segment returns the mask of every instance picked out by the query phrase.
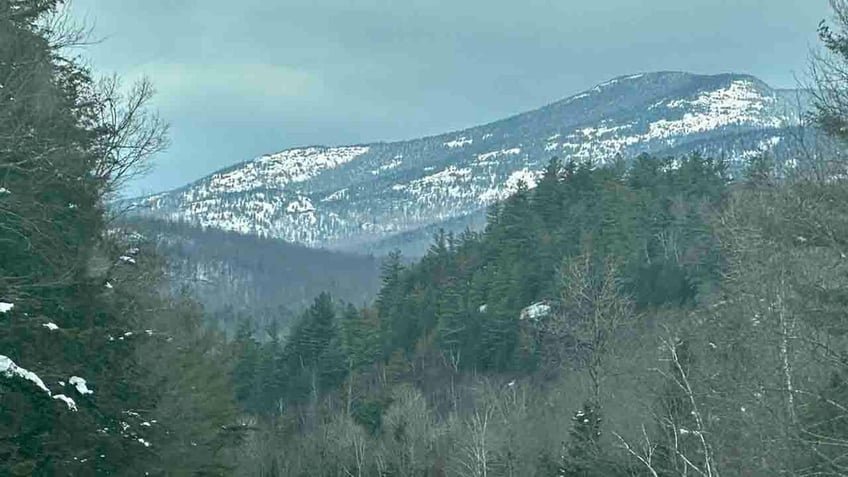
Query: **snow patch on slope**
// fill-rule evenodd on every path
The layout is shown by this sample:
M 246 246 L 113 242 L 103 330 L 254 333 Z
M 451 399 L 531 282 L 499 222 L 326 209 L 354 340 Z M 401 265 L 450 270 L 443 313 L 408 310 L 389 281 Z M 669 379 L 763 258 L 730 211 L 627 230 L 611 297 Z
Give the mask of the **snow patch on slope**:
M 88 388 L 87 385 L 86 380 L 80 377 L 76 376 L 72 376 L 69 380 L 69 384 L 73 385 L 76 389 L 81 395 L 93 394 L 93 391 Z
M 521 153 L 521 148 L 515 147 L 517 148 L 504 149 L 481 154 L 477 155 L 477 163 L 484 163 L 493 159 L 500 157 L 513 155 L 517 155 Z
M 63 394 L 59 394 L 54 396 L 53 395 L 53 399 L 61 401 L 65 403 L 70 410 L 75 412 L 78 411 L 77 405 L 73 399 Z
M 286 212 L 290 214 L 299 214 L 313 212 L 316 210 L 309 198 L 305 197 L 300 197 L 294 201 L 289 203 L 286 208 Z
M 682 118 L 673 120 L 663 119 L 651 123 L 647 134 L 643 136 L 642 140 L 664 139 L 670 137 L 705 132 L 733 125 L 751 125 L 775 128 L 783 126 L 783 120 L 776 117 L 767 117 L 763 114 L 767 104 L 773 103 L 775 98 L 765 97 L 756 89 L 751 81 L 739 80 L 733 82 L 726 88 L 704 92 L 693 100 L 681 99 L 668 102 L 664 105 L 670 109 L 683 109 L 687 111 Z
M 38 375 L 26 369 L 20 367 L 14 363 L 11 359 L 4 355 L 0 355 L 0 374 L 8 378 L 17 377 L 31 382 L 37 386 L 40 389 L 49 395 L 52 394 Z
M 371 171 L 371 175 L 378 175 L 382 173 L 396 168 L 400 166 L 404 162 L 398 158 L 387 163 L 382 165 L 376 169 Z
M 407 184 L 397 184 L 392 187 L 392 190 L 405 192 L 419 196 L 430 193 L 435 189 L 439 189 L 441 193 L 451 196 L 459 196 L 463 195 L 463 184 L 467 183 L 471 177 L 472 173 L 472 169 L 468 168 L 460 168 L 452 165 L 441 171 L 410 182 Z
M 213 175 L 202 192 L 211 193 L 226 192 L 231 193 L 251 190 L 259 186 L 281 188 L 287 184 L 303 182 L 315 177 L 323 171 L 335 168 L 369 152 L 370 147 L 347 147 L 294 149 L 260 157 L 233 170 Z M 200 192 L 199 196 L 207 195 Z
M 468 138 L 464 136 L 447 142 L 443 143 L 444 146 L 452 149 L 464 147 L 464 146 L 473 144 L 473 139 Z
M 543 173 L 542 171 L 534 170 L 525 167 L 511 173 L 509 177 L 502 183 L 490 188 L 479 194 L 479 201 L 481 205 L 487 205 L 507 198 L 518 190 L 520 184 L 522 183 L 529 189 L 535 188 Z

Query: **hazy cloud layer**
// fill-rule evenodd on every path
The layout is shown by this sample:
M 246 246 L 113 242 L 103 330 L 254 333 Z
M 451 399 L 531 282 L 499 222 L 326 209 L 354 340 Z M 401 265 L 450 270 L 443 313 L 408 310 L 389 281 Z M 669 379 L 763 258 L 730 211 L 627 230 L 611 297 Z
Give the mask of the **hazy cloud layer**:
M 149 192 L 178 186 L 223 166 L 261 154 L 299 145 L 351 143 L 408 138 L 474 125 L 547 104 L 617 75 L 656 70 L 682 70 L 707 73 L 730 72 L 752 73 L 776 87 L 794 87 L 796 75 L 803 76 L 810 47 L 816 46 L 815 31 L 818 22 L 829 14 L 827 0 L 521 0 L 402 0 L 241 0 L 73 0 L 74 14 L 93 23 L 103 43 L 90 47 L 88 53 L 98 70 L 117 72 L 130 78 L 145 74 L 157 84 L 159 111 L 172 123 L 173 147 L 159 159 L 156 171 L 133 186 L 132 193 Z

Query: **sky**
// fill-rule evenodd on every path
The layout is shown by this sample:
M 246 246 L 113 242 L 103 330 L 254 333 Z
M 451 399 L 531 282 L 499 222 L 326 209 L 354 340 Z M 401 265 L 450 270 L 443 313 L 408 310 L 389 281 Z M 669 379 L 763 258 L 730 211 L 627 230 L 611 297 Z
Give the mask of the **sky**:
M 223 167 L 258 156 L 297 146 L 355 144 L 416 138 L 486 123 L 557 101 L 619 75 L 671 70 L 710 74 L 730 72 L 753 74 L 774 87 L 791 88 L 805 77 L 810 50 L 818 47 L 815 28 L 831 13 L 825 0 L 233 0 L 73 0 L 69 6 L 74 17 L 92 27 L 96 42 L 81 52 L 99 74 L 117 73 L 128 83 L 146 75 L 159 91 L 152 104 L 170 125 L 171 148 L 156 157 L 152 172 L 128 185 L 125 195 L 139 195 L 177 188 Z

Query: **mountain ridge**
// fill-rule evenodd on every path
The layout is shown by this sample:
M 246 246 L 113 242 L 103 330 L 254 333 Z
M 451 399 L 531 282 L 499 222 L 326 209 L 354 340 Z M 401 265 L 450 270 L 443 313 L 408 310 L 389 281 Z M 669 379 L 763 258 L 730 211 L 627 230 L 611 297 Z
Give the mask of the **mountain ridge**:
M 776 90 L 752 75 L 731 73 L 705 75 L 668 71 L 617 76 L 580 93 L 550 103 L 542 107 L 477 126 L 410 140 L 335 146 L 311 146 L 287 149 L 233 164 L 179 188 L 132 200 L 139 215 L 281 239 L 305 245 L 364 252 L 383 252 L 376 245 L 394 237 L 473 215 L 509 195 L 521 180 L 532 187 L 549 157 L 556 155 L 566 160 L 606 162 L 618 156 L 629 158 L 642 153 L 661 155 L 704 151 L 725 156 L 734 165 L 752 156 L 785 148 L 788 131 L 797 119 L 785 90 Z

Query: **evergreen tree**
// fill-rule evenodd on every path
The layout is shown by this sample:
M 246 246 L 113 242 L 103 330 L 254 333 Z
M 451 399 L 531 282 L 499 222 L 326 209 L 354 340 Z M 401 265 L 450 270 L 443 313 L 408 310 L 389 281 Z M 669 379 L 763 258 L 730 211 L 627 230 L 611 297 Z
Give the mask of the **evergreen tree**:
M 603 454 L 600 443 L 601 431 L 601 417 L 596 405 L 586 402 L 580 411 L 576 412 L 572 418 L 573 426 L 570 432 L 570 436 L 563 459 L 563 463 L 559 471 L 559 476 L 566 477 L 582 477 L 611 475 L 609 466 Z

